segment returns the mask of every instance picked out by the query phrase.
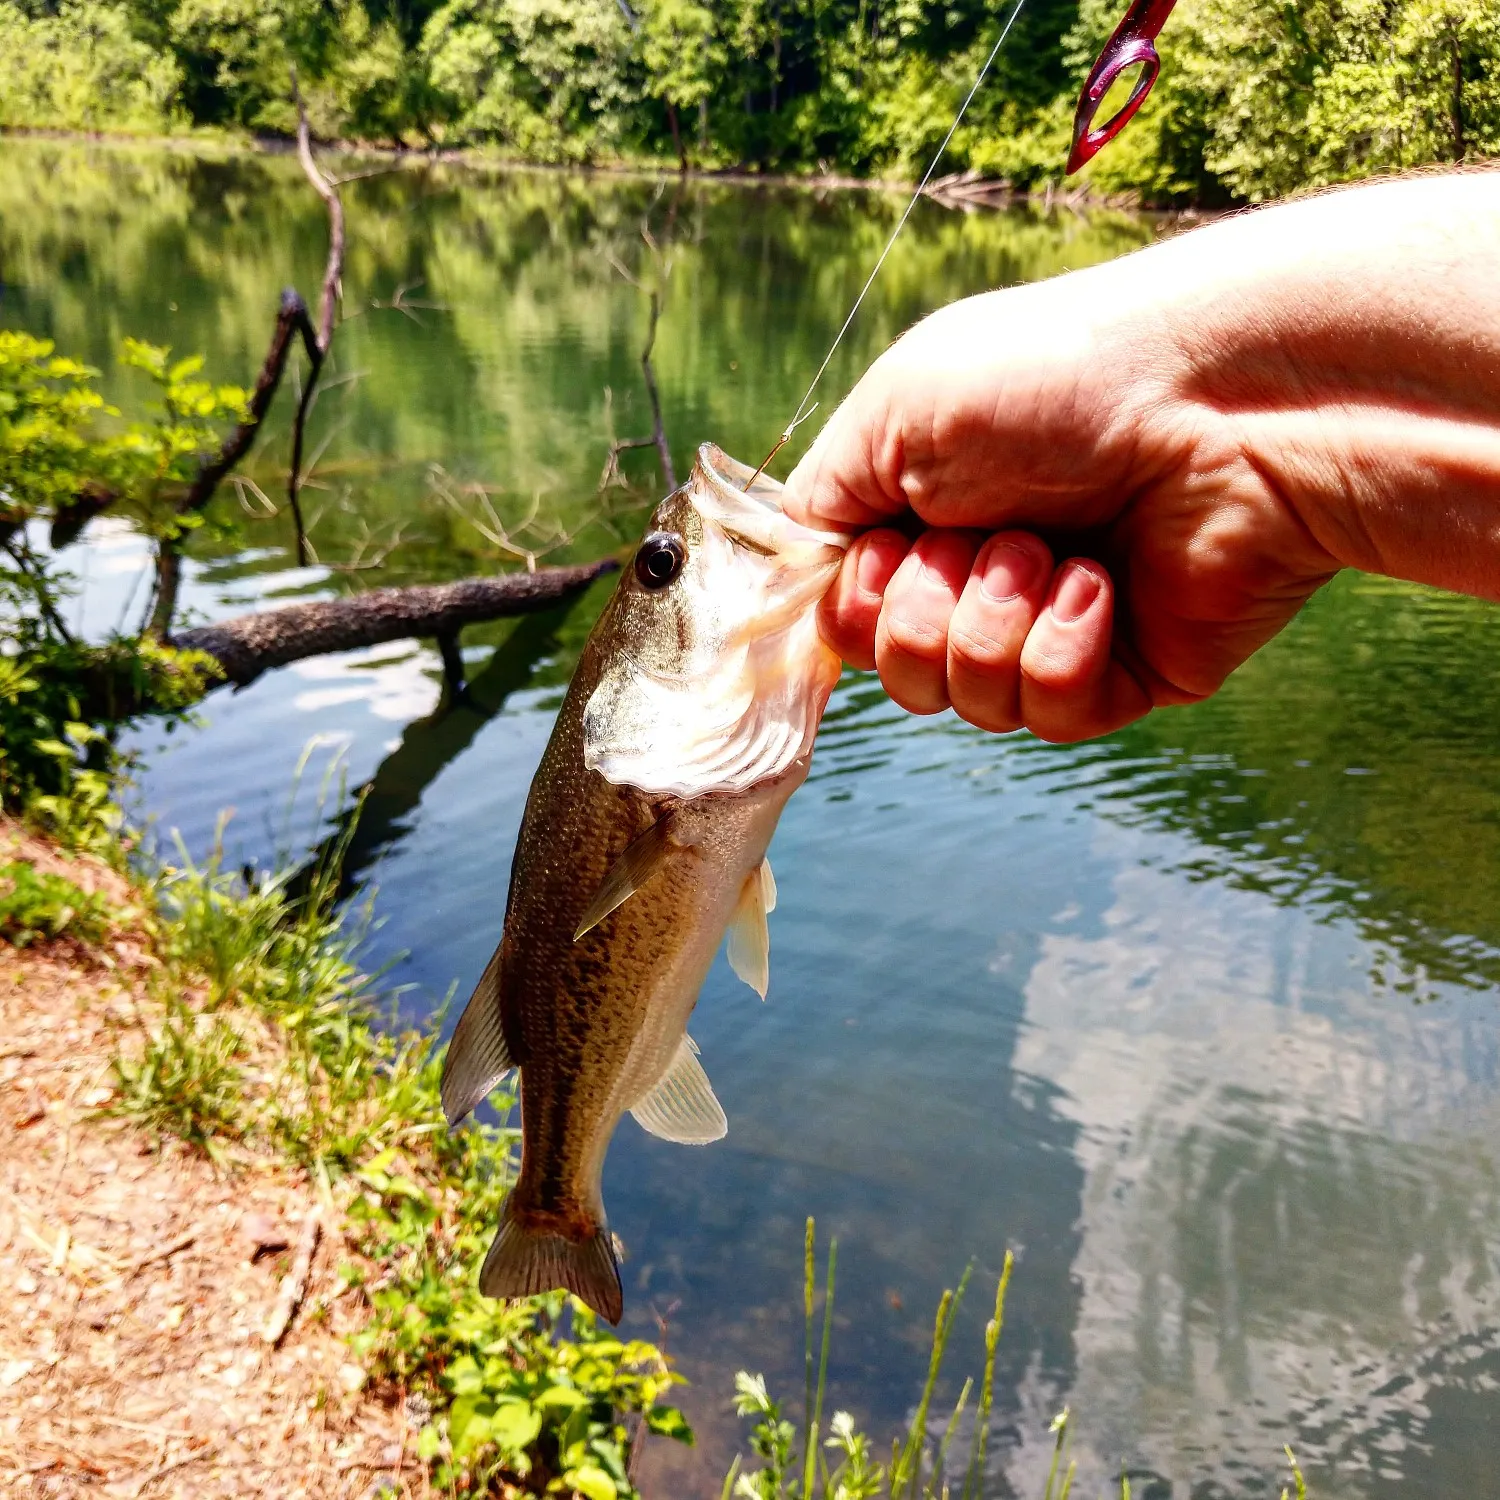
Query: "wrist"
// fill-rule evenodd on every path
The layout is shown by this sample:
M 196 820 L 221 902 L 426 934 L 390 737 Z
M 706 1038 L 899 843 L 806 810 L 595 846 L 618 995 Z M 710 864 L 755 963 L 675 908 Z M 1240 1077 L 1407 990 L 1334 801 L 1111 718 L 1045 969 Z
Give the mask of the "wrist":
M 1492 597 L 1500 596 L 1500 296 L 1485 247 L 1500 243 L 1500 173 L 1487 172 L 1379 184 L 1248 215 L 1176 242 L 1180 288 L 1166 322 L 1181 363 L 1175 392 L 1230 438 L 1248 463 L 1336 564 Z

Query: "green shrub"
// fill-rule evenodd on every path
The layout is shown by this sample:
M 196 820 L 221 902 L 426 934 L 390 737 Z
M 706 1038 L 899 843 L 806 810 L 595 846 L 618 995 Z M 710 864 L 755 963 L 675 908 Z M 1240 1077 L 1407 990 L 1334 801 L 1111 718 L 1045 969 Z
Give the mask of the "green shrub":
M 97 646 L 76 640 L 62 619 L 71 581 L 36 533 L 43 525 L 67 533 L 75 516 L 107 501 L 138 528 L 164 544 L 174 544 L 200 517 L 181 513 L 176 503 L 204 451 L 217 447 L 222 426 L 245 416 L 245 392 L 200 380 L 201 359 L 172 360 L 169 350 L 128 339 L 123 346 L 123 361 L 148 379 L 154 397 L 146 420 L 123 421 L 92 384 L 98 371 L 55 353 L 51 341 L 0 329 L 0 809 L 34 816 L 70 844 L 95 836 L 106 818 L 116 759 L 106 726 L 144 708 L 175 715 L 197 700 L 218 672 L 210 657 L 176 651 L 149 636 L 117 637 Z

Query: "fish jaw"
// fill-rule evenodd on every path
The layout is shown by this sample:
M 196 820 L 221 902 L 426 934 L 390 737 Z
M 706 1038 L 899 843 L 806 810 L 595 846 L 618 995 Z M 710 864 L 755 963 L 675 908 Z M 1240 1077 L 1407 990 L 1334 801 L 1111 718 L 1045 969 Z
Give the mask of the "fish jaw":
M 838 574 L 850 537 L 804 527 L 781 511 L 781 485 L 704 444 L 688 483 L 658 506 L 651 529 L 682 537 L 688 561 L 672 586 L 656 593 L 626 571 L 612 606 L 619 638 L 585 710 L 585 764 L 616 785 L 632 786 L 650 795 L 688 799 L 711 794 L 740 793 L 785 771 L 808 754 L 842 663 L 817 632 L 816 607 Z

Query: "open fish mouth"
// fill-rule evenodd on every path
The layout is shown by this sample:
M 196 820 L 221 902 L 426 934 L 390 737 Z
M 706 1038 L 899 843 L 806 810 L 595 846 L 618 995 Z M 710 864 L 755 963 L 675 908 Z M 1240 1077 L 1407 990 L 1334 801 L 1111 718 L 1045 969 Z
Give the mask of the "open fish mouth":
M 715 528 L 734 544 L 775 560 L 776 566 L 766 579 L 765 589 L 774 608 L 800 609 L 827 591 L 853 538 L 848 534 L 821 531 L 804 526 L 785 514 L 782 505 L 783 485 L 763 472 L 759 473 L 710 442 L 701 444 L 686 493 L 705 523 Z M 762 616 L 761 623 L 773 623 Z

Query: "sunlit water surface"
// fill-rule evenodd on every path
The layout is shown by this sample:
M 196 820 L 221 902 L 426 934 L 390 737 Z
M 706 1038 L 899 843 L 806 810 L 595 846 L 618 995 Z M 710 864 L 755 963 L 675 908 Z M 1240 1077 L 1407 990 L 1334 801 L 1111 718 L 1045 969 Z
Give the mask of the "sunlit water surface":
M 1342 579 L 1217 699 L 1082 748 L 980 736 L 952 718 L 906 719 L 867 678 L 847 677 L 834 698 L 809 784 L 790 804 L 772 851 L 781 893 L 766 1004 L 716 965 L 693 1026 L 732 1125 L 727 1141 L 702 1151 L 661 1144 L 625 1122 L 607 1163 L 606 1200 L 625 1245 L 629 1329 L 651 1336 L 665 1314 L 701 1441 L 694 1455 L 651 1449 L 649 1480 L 661 1494 L 712 1494 L 739 1437 L 726 1402 L 736 1368 L 763 1369 L 800 1406 L 802 1222 L 841 1241 L 832 1398 L 889 1435 L 919 1388 L 936 1297 L 973 1263 L 976 1287 L 957 1325 L 944 1395 L 979 1364 L 985 1306 L 1007 1245 L 1020 1255 L 1001 1350 L 993 1495 L 1040 1493 L 1052 1414 L 1071 1405 L 1086 1496 L 1128 1467 L 1138 1496 L 1271 1496 L 1283 1441 L 1299 1450 L 1319 1496 L 1464 1500 L 1500 1492 L 1500 1063 L 1493 988 L 1500 974 L 1499 616 L 1492 609 L 1380 581 Z M 368 176 L 347 188 L 351 244 L 334 376 L 314 413 L 313 567 L 294 568 L 284 507 L 285 415 L 194 542 L 187 606 L 203 618 L 380 582 L 462 575 L 505 560 L 501 536 L 561 561 L 617 548 L 635 532 L 658 478 L 648 449 L 623 460 L 638 489 L 596 492 L 609 440 L 650 430 L 638 362 L 647 302 L 624 276 L 660 277 L 642 222 L 670 260 L 655 362 L 678 471 L 705 437 L 753 461 L 788 416 L 901 205 L 893 199 L 442 168 Z M 231 859 L 297 857 L 318 839 L 323 774 L 372 785 L 354 867 L 378 888 L 372 958 L 389 962 L 413 1018 L 469 990 L 497 938 L 519 810 L 601 588 L 567 610 L 467 633 L 472 702 L 442 709 L 436 653 L 416 644 L 308 662 L 207 702 L 195 727 L 140 734 L 139 810 L 201 855 L 226 807 Z M 97 363 L 124 405 L 142 398 L 115 360 L 123 333 L 205 352 L 213 377 L 249 382 L 284 282 L 315 290 L 324 246 L 321 213 L 291 163 L 8 141 L 0 170 L 0 316 Z M 1159 226 L 1117 215 L 955 214 L 924 204 L 829 375 L 827 400 L 917 315 L 963 293 L 1052 274 L 1146 244 Z M 81 557 L 80 621 L 101 632 L 141 606 L 141 550 L 108 524 Z

